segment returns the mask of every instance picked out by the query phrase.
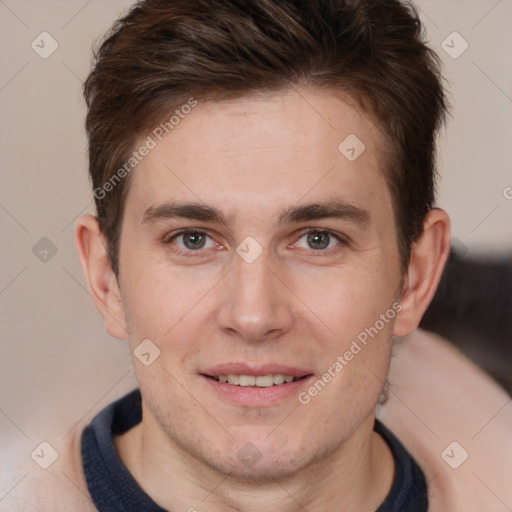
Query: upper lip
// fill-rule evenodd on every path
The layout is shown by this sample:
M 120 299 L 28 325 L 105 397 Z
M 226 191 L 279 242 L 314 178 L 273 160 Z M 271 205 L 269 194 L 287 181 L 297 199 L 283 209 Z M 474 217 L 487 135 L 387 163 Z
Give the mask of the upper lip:
M 312 374 L 311 371 L 300 368 L 277 364 L 269 364 L 249 365 L 245 363 L 226 363 L 207 368 L 199 373 L 210 376 L 229 375 L 244 375 L 257 376 L 281 374 L 287 376 L 291 376 L 299 378 Z

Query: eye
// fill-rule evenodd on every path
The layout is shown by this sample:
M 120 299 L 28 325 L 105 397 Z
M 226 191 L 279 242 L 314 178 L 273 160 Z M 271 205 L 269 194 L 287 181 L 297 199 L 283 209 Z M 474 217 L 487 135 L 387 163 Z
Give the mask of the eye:
M 193 252 L 205 252 L 201 250 L 216 248 L 221 250 L 223 246 L 214 241 L 206 232 L 195 229 L 184 229 L 177 232 L 169 234 L 163 239 L 165 245 L 175 246 L 177 249 L 171 249 L 178 254 L 189 254 Z M 348 240 L 344 235 L 335 233 L 327 230 L 321 230 L 313 228 L 301 236 L 295 246 L 304 249 L 319 253 L 329 253 L 349 244 Z
M 324 230 L 312 229 L 300 237 L 296 245 L 302 248 L 311 249 L 314 251 L 327 252 L 339 245 L 347 245 L 347 239 L 341 235 L 336 234 L 332 232 Z M 298 244 L 302 240 L 305 239 L 306 246 Z
M 212 248 L 218 245 L 205 232 L 193 229 L 183 230 L 167 236 L 164 240 L 165 245 L 174 242 L 176 246 L 184 252 L 196 251 Z

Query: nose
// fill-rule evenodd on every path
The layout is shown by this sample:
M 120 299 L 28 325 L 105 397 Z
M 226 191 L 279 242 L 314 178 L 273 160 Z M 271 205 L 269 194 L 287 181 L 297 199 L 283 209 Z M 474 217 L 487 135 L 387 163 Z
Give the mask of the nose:
M 254 261 L 250 263 L 235 254 L 233 267 L 226 277 L 223 289 L 223 299 L 218 318 L 219 326 L 225 333 L 251 343 L 256 343 L 273 339 L 283 335 L 291 329 L 293 322 L 293 311 L 292 307 L 293 294 L 287 286 L 284 277 L 276 265 L 271 265 L 270 259 L 265 251 Z

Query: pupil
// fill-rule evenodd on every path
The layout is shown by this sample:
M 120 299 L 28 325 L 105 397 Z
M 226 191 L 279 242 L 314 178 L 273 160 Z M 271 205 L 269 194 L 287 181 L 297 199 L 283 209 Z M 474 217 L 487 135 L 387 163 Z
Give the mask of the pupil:
M 329 234 L 327 233 L 319 233 L 311 234 L 312 233 L 308 234 L 308 243 L 315 249 L 323 249 L 329 246 Z
M 185 245 L 190 249 L 194 249 L 201 248 L 204 244 L 204 238 L 201 234 L 197 233 L 190 233 L 185 235 L 184 240 Z M 191 244 L 187 243 L 191 241 Z

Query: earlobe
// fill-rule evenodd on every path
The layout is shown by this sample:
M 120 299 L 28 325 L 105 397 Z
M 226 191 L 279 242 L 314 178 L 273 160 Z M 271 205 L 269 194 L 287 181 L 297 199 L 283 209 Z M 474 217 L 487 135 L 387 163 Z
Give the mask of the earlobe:
M 126 339 L 128 335 L 126 327 L 125 318 L 119 287 L 111 266 L 107 251 L 105 238 L 95 217 L 91 215 L 85 215 L 77 220 L 75 227 L 75 243 L 90 294 L 96 307 L 103 318 L 106 330 L 110 335 L 120 339 Z
M 425 311 L 433 298 L 441 277 L 450 249 L 450 222 L 447 213 L 440 209 L 432 209 L 427 215 L 424 222 L 424 229 L 421 236 L 411 249 L 411 256 L 400 300 L 402 307 L 395 323 L 393 335 L 398 336 L 405 336 L 417 328 Z

